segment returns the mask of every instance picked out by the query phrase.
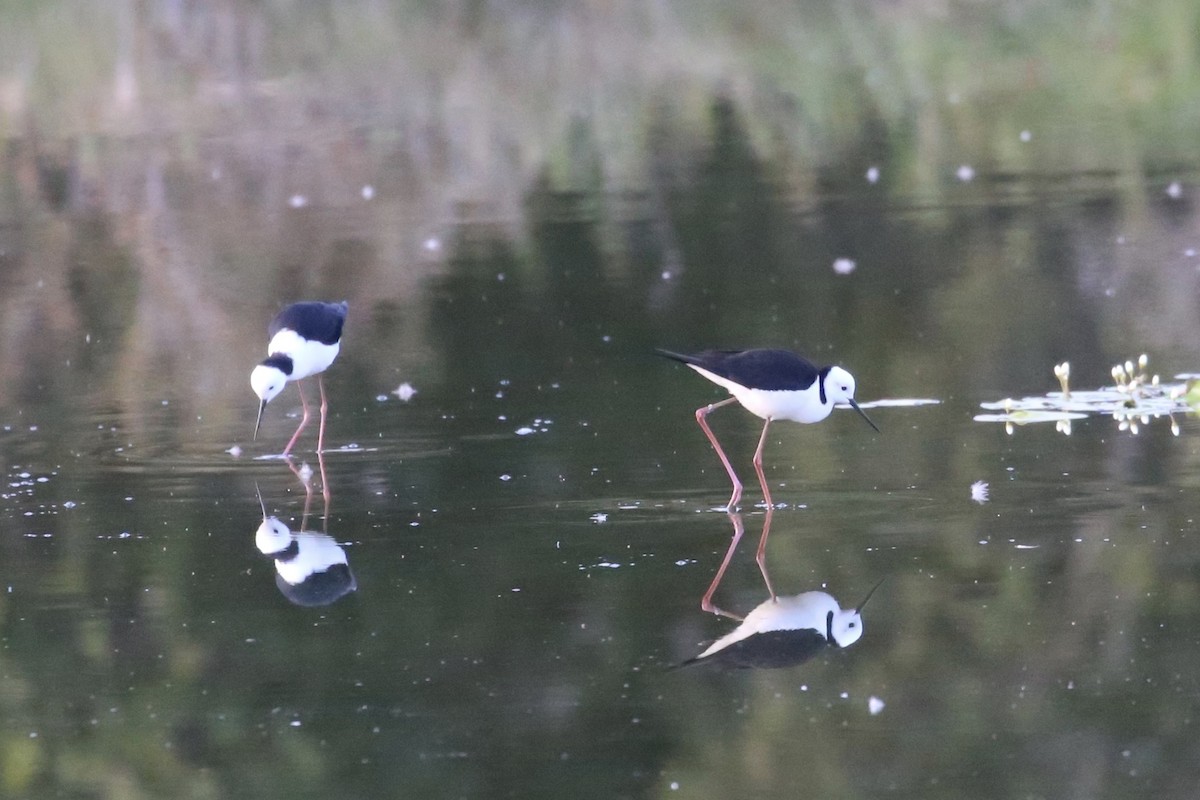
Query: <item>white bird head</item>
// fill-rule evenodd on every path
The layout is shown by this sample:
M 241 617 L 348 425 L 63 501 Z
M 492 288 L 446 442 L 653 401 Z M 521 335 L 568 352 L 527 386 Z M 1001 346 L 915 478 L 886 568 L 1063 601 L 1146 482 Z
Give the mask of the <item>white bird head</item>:
M 862 637 L 864 630 L 861 615 L 862 609 L 875 591 L 881 585 L 882 580 L 870 590 L 865 598 L 856 608 L 832 610 L 828 612 L 827 629 L 832 638 L 832 642 L 843 648 L 855 643 Z
M 291 544 L 293 537 L 289 527 L 273 516 L 268 516 L 263 500 L 256 484 L 256 490 L 262 511 L 263 519 L 255 534 L 256 546 L 264 555 L 271 555 L 283 551 Z
M 267 403 L 279 394 L 285 387 L 291 365 L 291 359 L 284 356 L 272 356 L 253 369 L 250 380 L 253 391 L 261 400 L 254 433 L 255 440 L 261 423 L 261 417 Z
M 849 405 L 878 433 L 878 428 L 853 399 L 856 386 L 854 377 L 846 370 L 838 366 L 831 366 L 824 378 L 824 392 L 827 401 L 834 404 L 845 403 Z

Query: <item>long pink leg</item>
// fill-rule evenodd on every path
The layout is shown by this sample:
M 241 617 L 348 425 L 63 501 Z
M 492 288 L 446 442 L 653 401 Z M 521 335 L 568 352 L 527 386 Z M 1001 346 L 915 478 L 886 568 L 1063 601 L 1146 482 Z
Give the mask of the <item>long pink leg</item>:
M 320 409 L 320 421 L 317 452 L 319 454 L 324 452 L 323 442 L 327 408 L 327 401 L 323 383 L 323 374 L 318 374 L 318 382 L 320 393 L 321 402 Z
M 766 505 L 769 510 L 773 508 L 773 503 L 765 477 L 762 464 L 762 455 L 771 419 L 767 418 L 764 424 L 763 430 L 753 459 L 753 463 L 763 492 Z
M 302 401 L 303 411 L 303 417 L 298 427 L 283 451 L 282 455 L 287 456 L 310 418 L 310 411 L 303 389 L 302 382 L 297 379 L 296 384 Z
M 699 408 L 695 413 L 696 418 L 710 442 L 716 451 L 730 478 L 734 488 L 726 510 L 731 512 L 735 509 L 742 492 L 743 486 L 736 474 L 718 441 L 706 422 L 705 417 L 714 410 L 737 401 L 735 397 L 729 397 L 722 401 Z
M 766 512 L 761 536 L 756 555 L 756 561 L 770 595 L 771 600 L 775 601 L 777 597 L 768 573 L 765 556 L 767 541 L 769 536 L 773 513 L 773 508 L 769 503 Z
M 744 533 L 744 526 L 741 516 L 730 511 L 729 516 L 734 526 L 734 531 L 732 539 L 722 562 L 716 574 L 702 599 L 701 606 L 705 612 L 717 614 L 741 621 L 742 617 L 720 609 L 712 603 L 712 598 L 725 573 L 738 544 Z

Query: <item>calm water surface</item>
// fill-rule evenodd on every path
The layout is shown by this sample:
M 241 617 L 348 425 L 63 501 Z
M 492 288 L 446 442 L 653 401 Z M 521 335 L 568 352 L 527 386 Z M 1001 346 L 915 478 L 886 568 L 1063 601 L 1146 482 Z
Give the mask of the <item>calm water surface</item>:
M 875 119 L 851 123 L 784 59 L 772 34 L 805 27 L 771 12 L 703 23 L 668 3 L 652 16 L 672 72 L 595 15 L 589 28 L 564 10 L 553 40 L 570 53 L 591 35 L 610 36 L 633 65 L 577 58 L 545 96 L 517 96 L 545 126 L 488 105 L 525 30 L 517 10 L 504 23 L 421 17 L 412 35 L 369 16 L 283 22 L 248 8 L 225 33 L 247 47 L 179 92 L 180 109 L 149 108 L 172 40 L 202 46 L 209 36 L 166 10 L 116 17 L 115 120 L 130 102 L 136 135 L 73 113 L 45 83 L 13 69 L 8 105 L 2 203 L 0 413 L 0 795 L 18 797 L 615 797 L 1188 798 L 1200 784 L 1196 699 L 1200 694 L 1200 425 L 1187 413 L 1124 431 L 1108 416 L 1014 428 L 973 420 L 983 403 L 1059 390 L 1052 367 L 1069 359 L 1073 388 L 1111 386 L 1110 367 L 1145 352 L 1164 380 L 1199 371 L 1200 230 L 1193 202 L 1199 159 L 1177 116 L 1155 129 L 1067 125 L 1046 61 L 1028 64 L 1029 97 L 962 88 L 954 62 L 931 79 L 940 112 L 915 117 L 881 102 Z M 785 346 L 854 371 L 860 401 L 910 401 L 870 408 L 880 435 L 844 409 L 819 425 L 774 424 L 765 451 L 775 501 L 765 559 L 780 596 L 822 589 L 850 608 L 875 586 L 860 641 L 778 670 L 680 666 L 738 623 L 699 608 L 740 521 L 746 531 L 712 599 L 739 616 L 770 598 L 753 556 L 767 517 L 750 463 L 762 424 L 737 406 L 709 417 L 747 486 L 739 519 L 721 509 L 731 487 L 692 414 L 722 392 L 652 349 Z M 316 458 L 314 429 L 289 462 L 274 458 L 299 420 L 294 386 L 269 405 L 257 443 L 249 371 L 264 354 L 267 320 L 285 301 L 348 298 L 351 309 L 340 357 L 328 373 L 330 451 Z M 298 604 L 263 546 L 290 544 L 302 563 L 347 563 L 324 605 Z M 446 54 L 422 51 L 394 64 L 377 38 L 446 34 L 448 51 L 477 55 L 467 102 Z M 355 21 L 368 65 L 312 43 L 298 83 L 275 80 L 292 63 L 268 44 L 319 41 Z M 862 108 L 888 72 L 855 72 L 818 47 L 813 58 Z M 869 50 L 893 21 L 850 13 L 810 20 Z M 691 43 L 709 36 L 746 48 L 746 60 L 695 60 Z M 164 50 L 147 55 L 128 43 L 152 32 Z M 610 124 L 640 131 L 636 146 L 610 136 Z M 555 58 L 535 50 L 536 69 L 553 75 Z M 36 33 L 54 20 L 21 18 Z M 1119 74 L 1120 52 L 1100 61 Z

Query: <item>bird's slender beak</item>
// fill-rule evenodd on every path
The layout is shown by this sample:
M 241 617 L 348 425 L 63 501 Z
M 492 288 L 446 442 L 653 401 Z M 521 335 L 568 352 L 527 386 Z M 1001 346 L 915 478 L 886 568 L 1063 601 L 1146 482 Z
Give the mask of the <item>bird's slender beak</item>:
M 882 584 L 884 579 L 881 579 L 868 593 L 855 610 L 856 613 L 860 613 L 863 608 L 877 589 Z
M 879 428 L 874 423 L 853 399 L 849 399 L 848 403 L 876 432 L 880 432 Z
M 257 483 L 255 483 L 256 493 L 261 508 L 264 521 L 267 519 L 267 514 L 265 508 L 265 504 L 262 497 L 261 492 Z
M 259 409 L 256 421 L 256 425 L 254 431 L 253 440 L 256 440 L 260 425 L 263 412 L 267 404 L 267 400 L 262 400 Z

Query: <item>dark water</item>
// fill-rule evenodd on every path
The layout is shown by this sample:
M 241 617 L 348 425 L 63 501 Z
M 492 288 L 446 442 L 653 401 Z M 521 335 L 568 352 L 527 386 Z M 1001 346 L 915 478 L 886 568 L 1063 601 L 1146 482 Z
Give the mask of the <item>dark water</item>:
M 1197 157 L 1185 110 L 1147 132 L 1158 94 L 1188 86 L 1183 66 L 1113 100 L 1092 83 L 1064 87 L 1043 74 L 1094 56 L 1038 48 L 1042 30 L 1081 20 L 1020 18 L 1017 35 L 992 19 L 979 58 L 998 85 L 963 90 L 972 60 L 934 69 L 980 21 L 895 12 L 937 30 L 918 34 L 864 9 L 797 19 L 765 6 L 739 19 L 662 4 L 628 30 L 619 12 L 547 10 L 556 27 L 529 34 L 529 8 L 419 13 L 411 31 L 367 13 L 303 10 L 285 21 L 258 7 L 190 16 L 169 4 L 107 16 L 96 33 L 9 11 L 34 48 L 9 63 L 0 230 L 0 465 L 0 797 L 1193 797 L 1200 780 L 1196 740 L 1200 622 L 1200 428 L 1187 412 L 1124 431 L 1108 416 L 1014 428 L 973 420 L 982 403 L 1058 391 L 1053 365 L 1070 360 L 1072 388 L 1112 386 L 1110 367 L 1145 352 L 1165 382 L 1200 370 Z M 767 517 L 750 463 L 761 423 L 736 406 L 709 417 L 747 486 L 739 518 L 722 511 L 730 484 L 692 414 L 722 392 L 652 350 L 784 346 L 853 371 L 860 401 L 906 401 L 868 409 L 882 434 L 846 410 L 817 425 L 774 424 L 764 458 L 776 507 L 764 558 L 781 597 L 822 589 L 848 609 L 879 585 L 863 612 L 863 639 L 779 669 L 674 668 L 738 625 L 699 607 L 739 523 L 746 529 L 712 601 L 740 617 L 770 598 L 753 556 Z M 266 322 L 284 302 L 311 297 L 351 302 L 341 356 L 326 375 L 331 410 L 323 459 L 306 433 L 291 463 L 274 458 L 299 420 L 294 387 L 269 405 L 257 443 L 249 371 L 264 355 Z M 343 596 L 322 607 L 292 603 L 262 549 L 260 496 L 279 538 L 320 563 L 345 559 Z M 917 35 L 937 108 L 908 114 L 878 99 L 892 56 L 870 46 Z M 846 112 L 780 53 L 811 36 L 814 68 L 855 101 Z M 815 44 L 823 30 L 869 62 L 861 74 Z M 693 59 L 696 42 L 723 42 L 744 57 L 716 66 Z M 1144 55 L 1116 50 L 1099 59 L 1097 85 Z M 532 75 L 560 77 L 539 94 L 513 61 L 525 43 Z M 1011 35 L 1041 56 L 1026 64 L 992 41 Z M 102 73 L 100 113 L 71 105 Z M 1176 24 L 1165 4 L 1139 18 L 1149 31 Z M 117 42 L 91 71 L 83 42 Z M 1028 95 L 1006 96 L 1009 74 L 1026 74 Z M 72 45 L 83 66 L 70 78 L 61 50 Z M 1130 20 L 1097 21 L 1099 38 Z M 351 29 L 365 53 L 337 44 Z M 1129 111 L 1122 124 L 1094 109 Z

